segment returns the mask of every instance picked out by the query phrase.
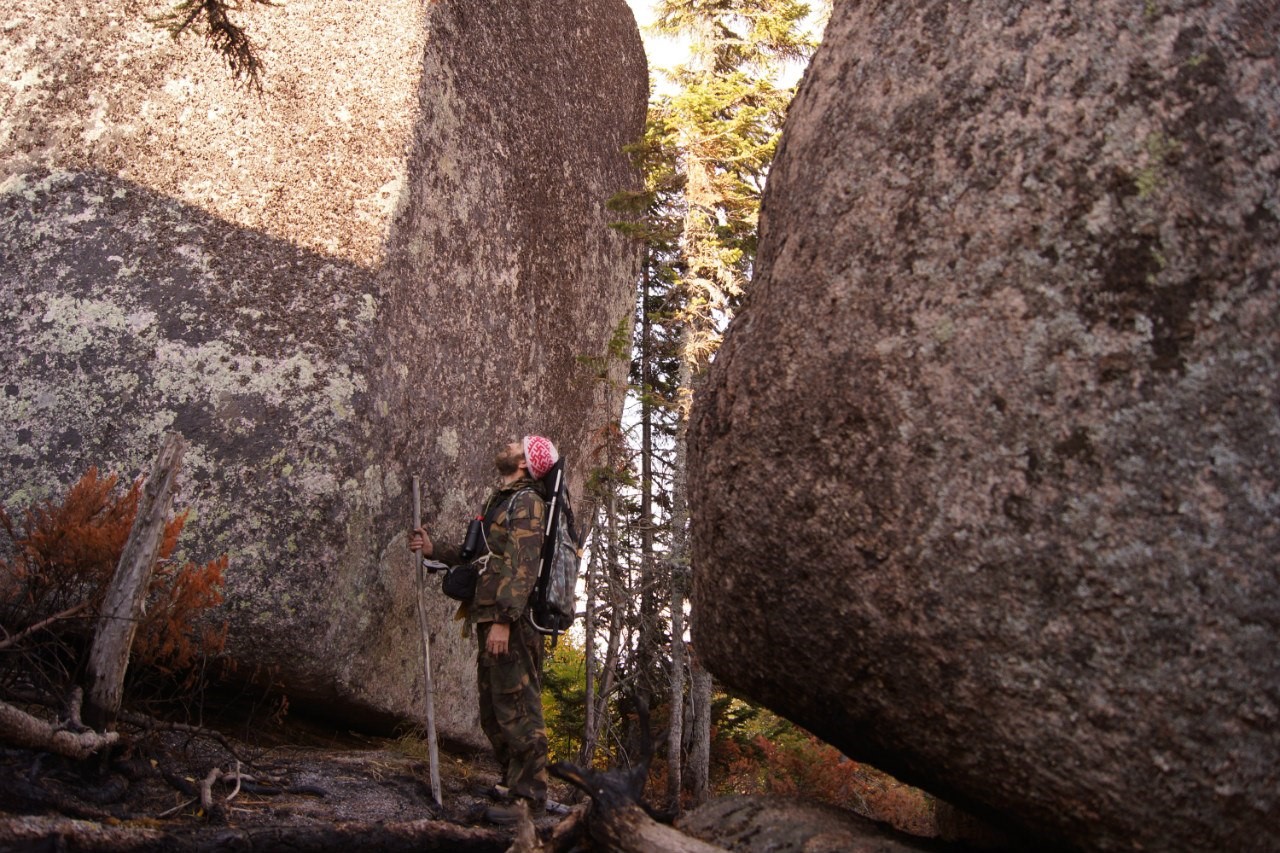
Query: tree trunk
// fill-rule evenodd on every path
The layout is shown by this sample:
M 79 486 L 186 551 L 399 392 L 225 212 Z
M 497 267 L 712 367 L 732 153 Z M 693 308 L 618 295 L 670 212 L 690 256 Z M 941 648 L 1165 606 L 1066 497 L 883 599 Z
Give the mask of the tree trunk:
M 689 759 L 689 785 L 695 806 L 706 804 L 710 795 L 709 779 L 710 773 L 710 725 L 712 690 L 713 686 L 711 674 L 701 665 L 695 650 L 690 653 L 692 720 L 693 736 Z
M 146 483 L 132 529 L 104 599 L 88 663 L 86 720 L 92 727 L 100 729 L 114 721 L 120 707 L 124 679 L 132 643 L 142 611 L 149 582 L 165 530 L 177 475 L 185 445 L 181 435 L 173 432 L 167 436 Z
M 671 492 L 670 534 L 671 538 L 670 563 L 671 638 L 670 703 L 671 712 L 668 734 L 668 796 L 670 807 L 678 813 L 682 787 L 682 758 L 685 669 L 684 616 L 685 592 L 689 567 L 687 468 L 688 409 L 682 405 L 674 443 L 673 478 Z M 697 366 L 690 355 L 693 331 L 687 323 L 683 331 L 682 351 L 686 352 L 679 369 L 679 385 L 683 399 L 691 395 Z
M 596 692 L 596 605 L 601 531 L 597 530 L 590 548 L 586 574 L 586 610 L 584 618 L 584 657 L 585 679 L 583 740 L 577 763 L 591 767 L 595 744 Z
M 614 687 L 627 604 L 626 590 L 621 578 L 618 562 L 618 536 L 616 488 L 611 482 L 605 505 L 605 524 L 603 528 L 605 537 L 604 572 L 606 576 L 606 587 L 611 611 L 608 644 L 604 661 L 601 667 L 594 699 L 596 705 L 591 713 L 592 725 L 584 742 L 584 766 L 589 766 L 601 733 L 608 720 L 608 703 Z
M 678 570 L 673 566 L 672 593 L 672 635 L 669 690 L 669 722 L 667 748 L 668 773 L 667 782 L 667 796 L 669 808 L 676 813 L 680 813 L 680 797 L 683 786 L 684 696 L 684 675 L 685 663 L 683 633 L 684 629 L 682 616 L 684 596 L 678 581 Z

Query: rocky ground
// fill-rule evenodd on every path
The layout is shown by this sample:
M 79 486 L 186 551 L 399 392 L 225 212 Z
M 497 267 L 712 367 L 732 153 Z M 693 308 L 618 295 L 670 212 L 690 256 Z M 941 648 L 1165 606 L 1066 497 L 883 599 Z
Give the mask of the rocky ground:
M 198 850 L 214 839 L 240 835 L 248 839 L 269 829 L 274 837 L 306 835 L 309 828 L 319 836 L 338 827 L 417 827 L 408 833 L 422 835 L 428 824 L 446 824 L 457 829 L 456 840 L 471 839 L 471 849 L 506 849 L 513 833 L 487 825 L 482 818 L 499 773 L 488 755 L 440 752 L 442 808 L 433 805 L 426 745 L 419 737 L 376 738 L 295 720 L 286 725 L 260 725 L 245 739 L 177 731 L 134 732 L 129 746 L 109 759 L 80 762 L 23 749 L 0 749 L 0 849 L 135 849 L 138 845 L 91 840 L 101 830 L 140 830 L 187 841 Z M 215 769 L 229 776 L 211 786 L 212 809 L 201 804 L 200 785 Z M 561 802 L 572 799 L 568 787 L 553 782 L 552 797 Z M 538 822 L 546 832 L 564 815 L 552 814 Z M 341 847 L 342 832 L 334 837 Z
M 129 742 L 111 756 L 80 762 L 26 749 L 0 749 L 0 851 L 244 851 L 288 849 L 294 853 L 340 851 L 452 851 L 695 850 L 702 840 L 740 851 L 772 850 L 941 851 L 967 848 L 907 836 L 850 812 L 784 798 L 736 797 L 717 800 L 684 817 L 677 830 L 655 823 L 619 789 L 607 790 L 625 776 L 593 773 L 592 795 L 606 806 L 587 817 L 585 799 L 566 783 L 552 779 L 550 813 L 535 823 L 536 834 L 491 826 L 483 819 L 500 774 L 488 753 L 440 751 L 442 807 L 432 803 L 427 746 L 420 737 L 377 738 L 295 718 L 229 725 L 219 720 L 221 731 L 121 726 Z

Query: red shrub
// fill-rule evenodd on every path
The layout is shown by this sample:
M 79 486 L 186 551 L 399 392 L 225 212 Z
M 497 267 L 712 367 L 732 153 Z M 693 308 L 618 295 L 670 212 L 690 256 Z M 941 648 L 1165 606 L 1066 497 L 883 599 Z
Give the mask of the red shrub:
M 74 619 L 58 620 L 31 638 L 31 642 L 83 638 L 97 616 L 107 588 L 122 554 L 138 509 L 141 481 L 136 481 L 122 494 L 116 494 L 117 476 L 102 477 L 91 467 L 60 502 L 49 500 L 23 512 L 20 523 L 0 507 L 0 524 L 9 538 L 11 558 L 0 561 L 0 625 L 8 638 L 82 604 Z M 136 632 L 132 653 L 138 663 L 169 674 L 190 668 L 199 656 L 218 654 L 225 643 L 225 626 L 214 628 L 201 624 L 200 615 L 221 602 L 221 587 L 227 562 L 225 555 L 202 566 L 191 563 L 180 566 L 170 560 L 187 517 L 185 511 L 166 523 L 155 570 L 148 586 L 146 609 Z

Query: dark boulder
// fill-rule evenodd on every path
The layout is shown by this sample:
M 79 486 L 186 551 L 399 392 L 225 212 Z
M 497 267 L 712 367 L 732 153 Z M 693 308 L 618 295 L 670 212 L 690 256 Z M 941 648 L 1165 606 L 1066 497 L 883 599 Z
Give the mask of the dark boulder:
M 69 5 L 38 0 L 6 11 L 0 53 L 7 93 L 0 103 L 0 310 L 3 315 L 0 500 L 10 508 L 59 492 L 92 464 L 130 476 L 147 468 L 165 431 L 178 430 L 190 441 L 179 497 L 193 513 L 180 547 L 192 558 L 230 557 L 224 611 L 240 673 L 262 673 L 300 705 L 368 725 L 423 716 L 421 652 L 405 532 L 411 518 L 410 477 L 424 475 L 427 517 L 444 536 L 459 536 L 494 476 L 489 463 L 498 440 L 524 430 L 546 432 L 583 473 L 596 428 L 617 416 L 620 394 L 596 376 L 611 337 L 629 315 L 636 253 L 609 225 L 608 198 L 637 180 L 621 148 L 641 133 L 647 86 L 644 54 L 634 20 L 622 0 L 528 2 L 307 0 L 235 10 L 266 62 L 262 96 L 232 83 L 221 60 L 194 35 L 176 43 L 136 4 Z M 437 720 L 447 738 L 478 740 L 472 649 L 435 593 Z
M 793 106 L 765 199 L 757 279 L 695 403 L 690 452 L 696 646 L 710 669 L 728 684 L 800 723 L 850 754 L 1055 845 L 1087 849 L 1275 850 L 1280 840 L 1280 394 L 1280 146 L 1280 14 L 1271 3 L 840 3 Z

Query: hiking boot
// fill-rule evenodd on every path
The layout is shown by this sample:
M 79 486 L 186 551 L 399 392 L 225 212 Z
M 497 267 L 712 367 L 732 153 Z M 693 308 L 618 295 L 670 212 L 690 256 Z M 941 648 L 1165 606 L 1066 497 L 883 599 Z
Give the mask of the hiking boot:
M 510 792 L 508 788 L 502 784 L 488 785 L 481 783 L 472 787 L 471 794 L 476 797 L 489 799 L 499 802 L 507 802 L 510 796 Z
M 535 820 L 545 816 L 546 812 L 545 805 L 518 798 L 511 803 L 491 806 L 485 810 L 485 819 L 496 825 L 514 825 L 520 821 L 522 813 L 527 812 L 530 819 Z

